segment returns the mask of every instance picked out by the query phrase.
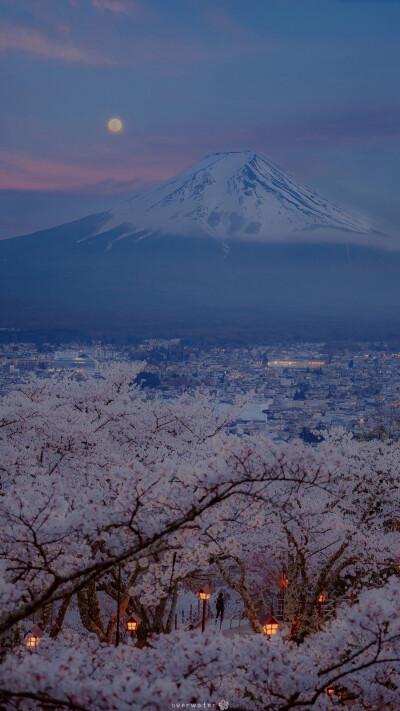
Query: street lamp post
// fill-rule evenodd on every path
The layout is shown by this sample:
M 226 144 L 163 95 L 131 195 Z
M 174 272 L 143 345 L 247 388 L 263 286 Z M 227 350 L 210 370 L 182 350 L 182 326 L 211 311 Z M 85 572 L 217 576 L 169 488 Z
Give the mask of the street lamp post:
M 206 614 L 207 602 L 210 597 L 212 593 L 211 589 L 208 585 L 204 585 L 202 589 L 198 592 L 199 597 L 203 602 L 203 606 L 202 627 L 202 631 L 204 634 L 206 622 Z
M 324 605 L 326 599 L 326 595 L 325 593 L 321 593 L 318 598 L 318 617 L 321 622 L 323 619 L 323 603 Z

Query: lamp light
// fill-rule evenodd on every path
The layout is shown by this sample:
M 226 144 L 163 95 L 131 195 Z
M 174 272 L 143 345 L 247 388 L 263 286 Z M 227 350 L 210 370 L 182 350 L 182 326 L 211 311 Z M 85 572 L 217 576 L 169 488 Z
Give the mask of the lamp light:
M 279 626 L 278 622 L 271 614 L 267 614 L 260 619 L 260 624 L 262 625 L 264 633 L 269 637 L 276 634 L 278 630 Z
M 131 635 L 132 639 L 133 639 L 141 621 L 139 617 L 133 613 L 128 619 L 126 622 L 126 625 L 127 631 L 131 633 Z
M 29 648 L 35 648 L 39 646 L 40 640 L 44 633 L 38 625 L 34 625 L 26 637 L 26 646 Z
M 202 627 L 202 631 L 204 634 L 206 622 L 206 610 L 207 602 L 211 596 L 212 592 L 210 586 L 206 584 L 198 591 L 199 598 L 203 601 L 203 606 Z

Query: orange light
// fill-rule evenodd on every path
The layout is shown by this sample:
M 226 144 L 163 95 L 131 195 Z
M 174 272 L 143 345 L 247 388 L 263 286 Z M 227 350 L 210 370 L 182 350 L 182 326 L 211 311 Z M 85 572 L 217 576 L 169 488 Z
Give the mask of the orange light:
M 135 615 L 132 615 L 126 622 L 126 626 L 128 631 L 131 632 L 136 632 L 140 623 L 140 619 Z
M 34 625 L 26 636 L 26 646 L 30 648 L 34 648 L 38 647 L 40 640 L 44 633 L 38 625 Z
M 27 637 L 27 639 L 26 646 L 30 648 L 34 648 L 38 646 L 40 641 L 40 638 L 34 635 L 31 635 Z
M 318 597 L 318 602 L 320 603 L 324 603 L 326 599 L 326 595 L 324 594 L 320 594 L 319 599 Z
M 279 588 L 281 592 L 287 589 L 288 585 L 288 578 L 286 577 L 281 577 L 278 582 Z
M 264 632 L 267 636 L 276 635 L 280 624 L 278 622 L 272 615 L 268 614 L 267 613 L 260 621 Z
M 329 687 L 325 690 L 326 692 L 326 694 L 330 695 L 334 695 L 335 693 L 335 689 L 333 687 Z
M 206 592 L 202 590 L 200 590 L 199 593 L 198 593 L 201 600 L 207 600 L 210 598 L 211 594 L 211 593 Z
M 211 597 L 212 591 L 212 590 L 208 584 L 205 584 L 198 592 L 198 594 L 201 600 L 206 601 Z
M 278 623 L 271 623 L 263 626 L 264 633 L 267 635 L 275 635 L 277 632 L 279 625 Z

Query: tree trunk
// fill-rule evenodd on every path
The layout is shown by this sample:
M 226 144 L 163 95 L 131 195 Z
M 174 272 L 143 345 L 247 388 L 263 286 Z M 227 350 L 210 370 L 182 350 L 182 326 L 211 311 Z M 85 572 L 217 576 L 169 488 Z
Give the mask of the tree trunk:
M 178 597 L 178 582 L 174 586 L 172 597 L 171 606 L 168 616 L 166 626 L 166 633 L 170 633 L 172 630 L 177 603 Z
M 4 660 L 5 656 L 10 653 L 13 653 L 14 649 L 19 645 L 21 641 L 20 636 L 20 631 L 19 622 L 5 632 L 0 638 L 0 662 Z
M 68 607 L 70 602 L 72 598 L 72 595 L 68 595 L 63 599 L 59 609 L 55 623 L 51 628 L 50 632 L 50 636 L 52 639 L 56 639 L 61 630 Z
M 240 577 L 239 581 L 235 581 L 224 568 L 220 560 L 216 558 L 215 562 L 223 578 L 229 587 L 240 595 L 244 604 L 251 627 L 255 633 L 263 633 L 262 627 L 259 621 L 257 612 L 254 606 L 249 593 L 246 581 L 246 571 L 244 562 L 236 556 L 230 556 L 240 568 Z
M 299 615 L 299 625 L 295 635 L 294 634 L 293 641 L 299 643 L 303 642 L 309 635 L 317 631 L 318 625 L 317 605 L 313 604 L 313 600 L 308 600 L 306 604 L 304 604 L 303 609 Z
M 160 634 L 163 630 L 163 620 L 165 613 L 166 606 L 168 598 L 168 595 L 159 602 L 155 609 L 152 626 L 152 630 L 151 631 L 157 633 L 155 634 Z
M 115 628 L 117 624 L 117 611 L 109 620 L 107 627 L 106 638 L 107 636 L 107 643 L 110 644 L 112 643 Z M 125 613 L 127 608 L 130 601 L 130 593 L 126 592 L 123 596 L 120 603 L 120 620 Z
M 92 618 L 90 614 L 90 610 L 86 591 L 83 589 L 77 592 L 78 606 L 80 616 L 82 623 L 87 630 L 92 633 L 96 634 L 101 642 L 107 642 L 106 636 L 104 632 L 104 628 L 102 629 L 98 626 Z
M 105 634 L 105 629 L 104 625 L 96 587 L 96 582 L 93 580 L 88 584 L 87 589 L 87 599 L 89 610 L 90 617 L 101 631 L 104 636 Z
M 44 606 L 41 611 L 40 619 L 38 625 L 43 632 L 46 628 L 51 616 L 52 608 L 52 603 L 49 604 Z

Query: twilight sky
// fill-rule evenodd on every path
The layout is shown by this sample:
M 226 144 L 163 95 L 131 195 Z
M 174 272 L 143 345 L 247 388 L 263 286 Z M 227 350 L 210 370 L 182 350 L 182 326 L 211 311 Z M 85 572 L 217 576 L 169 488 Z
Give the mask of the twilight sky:
M 400 62 L 400 0 L 1 0 L 0 9 L 1 110 L 0 115 L 0 237 L 11 236 L 54 225 L 113 205 L 124 193 L 158 183 L 212 152 L 254 149 L 330 197 L 361 207 L 400 226 L 400 88 L 398 79 Z M 115 115 L 124 122 L 124 131 L 114 135 L 107 130 L 107 121 Z

